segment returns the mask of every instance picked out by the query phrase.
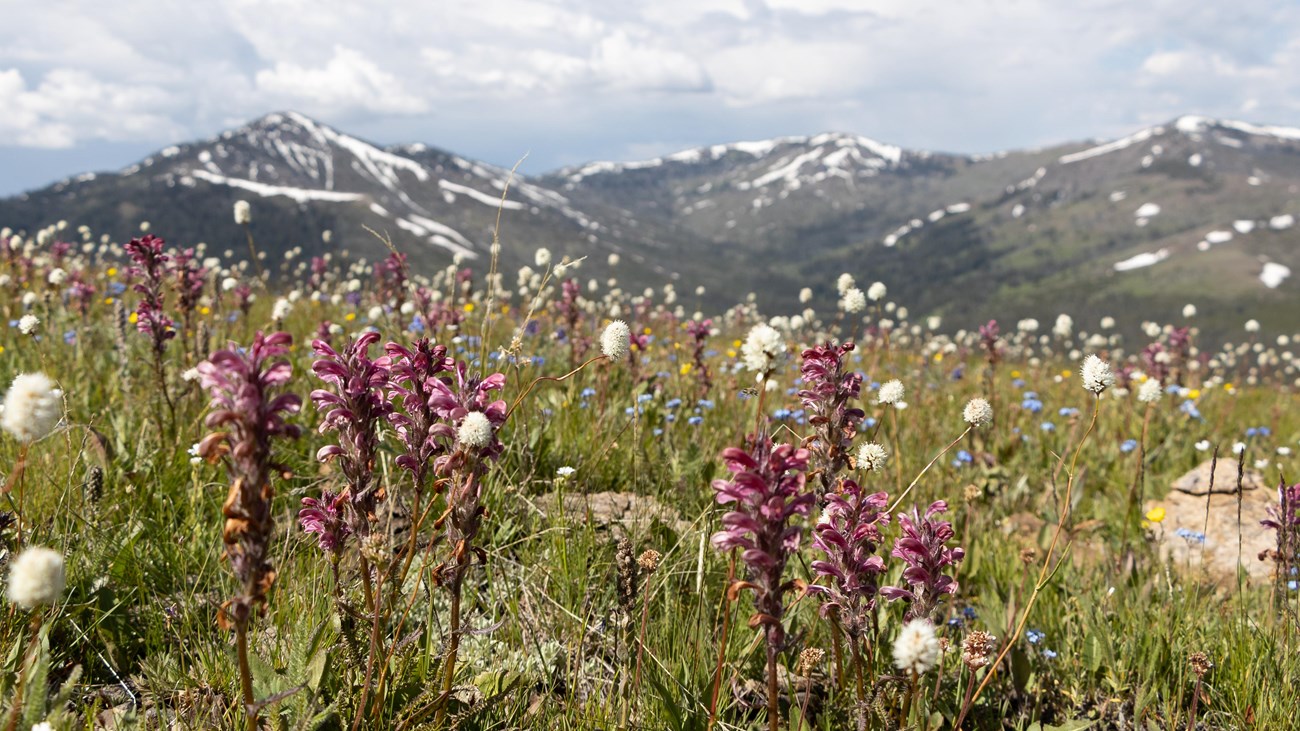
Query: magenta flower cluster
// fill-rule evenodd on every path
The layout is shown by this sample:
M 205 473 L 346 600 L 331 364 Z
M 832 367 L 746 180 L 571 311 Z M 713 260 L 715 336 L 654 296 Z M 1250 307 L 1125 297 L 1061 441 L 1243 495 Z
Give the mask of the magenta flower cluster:
M 879 579 L 886 571 L 885 559 L 876 553 L 883 542 L 881 529 L 890 522 L 886 492 L 868 493 L 852 479 L 844 479 L 836 491 L 826 495 L 823 512 L 814 530 L 813 546 L 824 554 L 824 559 L 814 561 L 811 566 L 815 574 L 828 580 L 825 585 L 817 584 L 809 587 L 810 592 L 821 595 L 823 615 L 836 615 L 849 636 L 861 636 L 867 629 L 868 617 L 876 605 Z
M 747 567 L 747 580 L 742 586 L 753 591 L 757 612 L 751 624 L 766 626 L 769 651 L 779 651 L 784 643 L 782 595 L 793 586 L 783 578 L 787 561 L 799 548 L 802 532 L 795 519 L 810 512 L 815 502 L 814 494 L 805 490 L 809 451 L 786 444 L 774 445 L 766 435 L 760 435 L 749 452 L 736 448 L 727 448 L 721 455 L 732 478 L 715 480 L 712 484 L 717 503 L 733 507 L 722 518 L 723 529 L 712 536 L 711 543 L 718 551 L 741 550 L 740 558 Z
M 956 592 L 959 586 L 954 578 L 943 571 L 963 560 L 965 553 L 961 547 L 949 547 L 945 544 L 955 535 L 950 522 L 934 518 L 948 510 L 948 504 L 943 501 L 936 501 L 929 506 L 922 517 L 915 506 L 910 514 L 899 514 L 897 519 L 902 533 L 896 541 L 891 555 L 902 560 L 907 566 L 902 575 L 905 586 L 888 586 L 880 589 L 880 594 L 891 601 L 903 600 L 909 604 L 904 620 L 921 619 L 933 619 L 932 615 L 944 596 Z
M 165 348 L 167 341 L 175 337 L 174 322 L 164 314 L 164 286 L 167 273 L 167 265 L 170 258 L 164 251 L 165 242 L 152 234 L 130 240 L 124 247 L 134 264 L 129 270 L 130 275 L 135 281 L 132 287 L 142 296 L 136 310 L 136 326 L 138 331 L 149 335 L 156 354 L 161 354 Z
M 299 437 L 300 428 L 284 419 L 300 410 L 301 400 L 296 394 L 276 394 L 291 378 L 291 367 L 285 356 L 292 341 L 290 334 L 279 332 L 265 336 L 259 331 L 247 351 L 234 346 L 215 352 L 197 367 L 202 387 L 211 393 L 210 410 L 204 424 L 215 431 L 200 441 L 199 454 L 210 461 L 224 460 L 232 483 L 223 510 L 225 521 L 223 540 L 232 569 L 242 586 L 242 593 L 222 606 L 227 616 L 237 622 L 245 621 L 254 607 L 264 601 L 275 575 L 269 561 L 269 541 L 273 527 L 271 473 L 287 471 L 272 460 L 272 439 Z
M 314 372 L 329 388 L 312 390 L 310 398 L 324 416 L 319 428 L 321 433 L 337 432 L 337 441 L 318 450 L 316 457 L 321 462 L 335 461 L 346 480 L 348 486 L 335 502 L 345 506 L 344 517 L 346 531 L 362 536 L 366 535 L 377 504 L 383 497 L 383 487 L 374 480 L 374 469 L 378 446 L 378 427 L 393 409 L 383 394 L 389 378 L 387 357 L 369 358 L 369 348 L 381 338 L 378 332 L 369 331 L 350 341 L 339 353 L 320 340 L 314 341 L 313 349 L 318 356 L 312 367 Z M 322 548 L 328 542 L 337 550 L 345 535 L 335 536 L 326 541 L 322 533 Z M 317 525 L 304 523 L 304 528 L 311 532 Z
M 854 350 L 854 344 L 850 342 L 835 346 L 829 344 L 806 349 L 802 354 L 801 376 L 805 387 L 797 394 L 810 415 L 808 423 L 816 429 L 817 439 L 813 447 L 821 491 L 824 495 L 835 483 L 837 476 L 848 464 L 852 441 L 865 414 L 863 410 L 850 404 L 859 397 L 863 377 L 857 372 L 846 372 L 845 363 L 846 355 Z

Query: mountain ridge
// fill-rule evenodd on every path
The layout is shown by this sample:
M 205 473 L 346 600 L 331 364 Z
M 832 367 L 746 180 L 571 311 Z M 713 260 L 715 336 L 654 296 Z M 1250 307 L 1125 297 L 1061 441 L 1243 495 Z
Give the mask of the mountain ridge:
M 1166 309 L 1193 295 L 1221 300 L 1235 311 L 1250 303 L 1298 304 L 1290 272 L 1300 261 L 1292 225 L 1300 209 L 1300 129 L 1187 115 L 1119 137 L 976 155 L 909 150 L 860 135 L 830 132 L 700 146 L 641 161 L 594 161 L 528 177 L 421 142 L 379 146 L 293 111 L 274 112 L 204 140 L 167 147 L 116 173 L 86 173 L 0 202 L 0 225 L 31 230 L 64 218 L 122 238 L 148 217 L 158 231 L 184 241 L 239 239 L 228 212 L 237 198 L 256 200 L 258 236 L 273 255 L 296 245 L 313 254 L 348 246 L 363 256 L 381 257 L 387 249 L 366 230 L 388 231 L 417 264 L 431 266 L 455 256 L 481 261 L 493 238 L 498 208 L 503 208 L 502 255 L 506 267 L 529 264 L 538 245 L 587 261 L 584 277 L 618 276 L 625 287 L 658 286 L 670 281 L 705 286 L 704 305 L 725 306 L 754 291 L 768 309 L 799 309 L 794 294 L 808 285 L 821 312 L 835 305 L 832 282 L 841 270 L 890 282 L 912 305 L 967 321 L 1002 306 L 1012 315 L 1051 316 L 1057 292 L 1072 292 L 1083 312 L 1120 302 Z M 957 287 L 979 281 L 974 300 L 956 301 Z M 603 261 L 617 253 L 635 266 L 616 272 Z M 340 235 L 331 246 L 320 240 L 324 229 Z

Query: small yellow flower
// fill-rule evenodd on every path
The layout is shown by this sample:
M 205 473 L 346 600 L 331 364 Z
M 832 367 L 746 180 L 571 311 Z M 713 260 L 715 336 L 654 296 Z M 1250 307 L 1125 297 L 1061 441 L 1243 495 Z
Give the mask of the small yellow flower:
M 742 341 L 738 339 L 737 339 L 733 341 L 732 347 L 735 348 L 740 348 L 742 345 Z
M 692 370 L 692 363 L 684 363 L 681 367 L 679 371 L 681 375 L 688 375 Z
M 1018 370 L 1012 370 L 1010 374 L 1012 378 L 1020 378 L 1022 375 L 1020 371 Z
M 138 312 L 132 312 L 128 317 L 128 321 L 132 324 L 136 324 L 138 321 Z
M 1166 510 L 1161 506 L 1157 506 L 1146 513 L 1146 519 L 1152 523 L 1160 523 L 1166 518 Z
M 112 305 L 114 301 L 114 298 L 110 297 L 106 297 L 104 300 L 104 304 L 108 305 Z
M 109 277 L 115 277 L 118 271 L 116 267 L 109 267 L 106 272 Z
M 944 354 L 941 352 L 936 352 L 933 356 L 933 361 L 936 363 L 940 363 L 944 358 Z
M 1062 370 L 1060 375 L 1064 378 L 1069 378 L 1073 376 L 1073 372 L 1069 370 Z
M 4 346 L 0 345 L 0 354 L 4 354 L 3 353 L 5 350 Z
M 726 354 L 728 358 L 732 358 L 736 357 L 737 353 L 735 349 L 729 349 Z
M 200 309 L 200 314 L 205 315 L 209 315 L 211 311 L 209 307 L 203 305 Z
M 344 320 L 350 322 L 356 320 L 356 314 L 351 312 L 346 314 Z
M 467 302 L 463 307 L 463 311 L 467 313 L 472 313 L 474 310 L 474 304 L 471 302 Z
M 1188 393 L 1188 399 L 1195 400 L 1200 398 L 1201 394 L 1200 389 L 1191 389 Z
M 642 330 L 644 335 L 648 335 L 652 334 L 652 330 L 650 327 L 646 327 Z
M 1144 373 L 1140 375 L 1139 382 L 1140 383 L 1144 383 L 1148 381 L 1149 380 L 1149 376 L 1148 376 Z
M 1223 387 L 1225 392 L 1230 394 L 1235 392 L 1235 388 L 1234 384 L 1230 383 L 1225 383 Z
M 510 310 L 510 305 L 503 305 L 501 311 L 503 315 L 509 314 Z M 465 307 L 467 307 L 466 311 L 472 311 L 472 304 L 470 304 Z

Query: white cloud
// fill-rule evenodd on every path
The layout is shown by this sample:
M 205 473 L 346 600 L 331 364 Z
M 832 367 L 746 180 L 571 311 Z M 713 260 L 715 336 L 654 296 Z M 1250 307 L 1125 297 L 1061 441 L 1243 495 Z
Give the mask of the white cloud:
M 1121 133 L 1186 112 L 1295 124 L 1300 118 L 1300 6 L 1285 0 L 1236 0 L 1231 5 L 1167 0 L 1138 3 L 1000 0 L 958 4 L 949 0 L 658 0 L 606 3 L 583 0 L 478 0 L 470 4 L 396 0 L 381 9 L 347 0 L 219 0 L 191 4 L 128 0 L 115 4 L 13 3 L 0 30 L 0 145 L 59 148 L 97 140 L 154 140 L 161 145 L 210 133 L 273 109 L 297 108 L 362 134 L 406 136 L 509 164 L 524 150 L 533 150 L 530 166 L 572 162 L 676 139 L 693 144 L 840 128 L 916 148 L 978 151 Z
M 306 67 L 290 62 L 279 62 L 273 68 L 257 71 L 255 79 L 257 90 L 267 97 L 286 100 L 285 106 L 298 106 L 310 113 L 334 113 L 359 108 L 367 108 L 379 113 L 412 114 L 427 111 L 427 102 L 406 90 L 396 76 L 382 69 L 358 51 L 335 45 L 331 59 L 321 67 Z
M 30 88 L 18 69 L 0 70 L 0 135 L 20 146 L 48 148 L 66 148 L 85 138 L 113 141 L 142 139 L 176 134 L 181 127 L 168 119 L 168 96 L 162 89 L 101 82 L 83 71 L 60 69 L 49 71 L 35 88 Z

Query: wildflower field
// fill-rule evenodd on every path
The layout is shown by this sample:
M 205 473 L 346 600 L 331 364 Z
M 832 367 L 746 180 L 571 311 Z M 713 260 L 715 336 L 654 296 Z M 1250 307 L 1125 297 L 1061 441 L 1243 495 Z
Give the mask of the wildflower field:
M 584 276 L 583 265 L 539 249 L 534 265 L 506 274 L 491 257 L 418 272 L 400 252 L 370 263 L 339 253 L 322 259 L 256 257 L 256 226 L 247 206 L 236 207 L 233 251 L 177 244 L 149 234 L 124 242 L 64 226 L 4 234 L 0 255 L 1 327 L 0 550 L 6 594 L 0 606 L 0 729 L 1004 729 L 1296 729 L 1299 491 L 1292 462 L 1300 432 L 1292 336 L 1245 323 L 1237 343 L 1198 343 L 1195 313 L 1114 313 L 1119 321 L 991 322 L 965 331 L 907 308 L 908 297 L 858 271 L 809 287 L 836 294 L 837 309 L 808 310 L 813 292 L 791 293 L 788 312 L 762 312 L 751 298 L 723 312 L 695 312 L 699 292 L 630 291 Z M 1190 509 L 1177 509 L 1171 483 L 1208 462 L 1212 481 Z M 1267 518 L 1241 517 L 1245 494 L 1266 495 Z M 1231 525 L 1228 541 L 1210 530 L 1211 520 Z M 1215 575 L 1211 552 L 1231 567 Z

